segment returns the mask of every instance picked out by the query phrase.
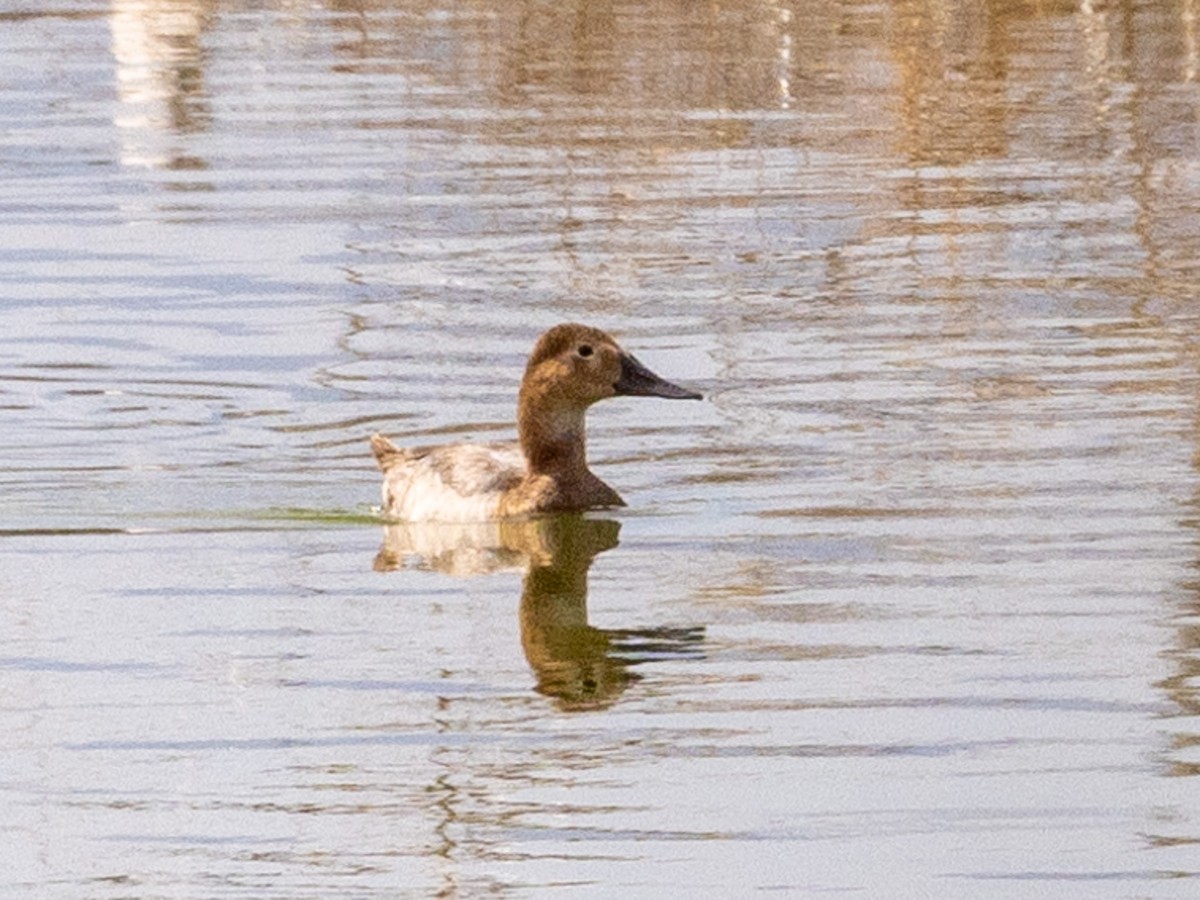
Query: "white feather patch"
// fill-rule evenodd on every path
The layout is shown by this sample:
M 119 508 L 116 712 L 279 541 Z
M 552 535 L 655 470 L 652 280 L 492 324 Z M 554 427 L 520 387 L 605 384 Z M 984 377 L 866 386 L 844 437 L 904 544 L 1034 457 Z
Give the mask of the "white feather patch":
M 382 492 L 383 508 L 387 516 L 404 521 L 471 522 L 485 521 L 496 517 L 502 495 L 521 481 L 525 472 L 525 462 L 517 444 L 471 444 L 449 445 L 409 451 L 390 465 L 385 475 Z

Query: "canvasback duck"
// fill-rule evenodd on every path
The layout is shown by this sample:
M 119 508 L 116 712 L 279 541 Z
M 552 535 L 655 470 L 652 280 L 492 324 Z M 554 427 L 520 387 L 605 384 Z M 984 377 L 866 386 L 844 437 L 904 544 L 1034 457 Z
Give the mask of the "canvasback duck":
M 541 335 L 528 360 L 518 397 L 517 443 L 457 444 L 402 449 L 378 433 L 371 438 L 371 446 L 383 476 L 382 499 L 385 516 L 406 521 L 467 522 L 625 505 L 618 493 L 593 474 L 587 466 L 585 447 L 585 412 L 591 404 L 612 396 L 654 396 L 672 399 L 701 399 L 701 395 L 662 379 L 620 348 L 613 338 L 601 330 L 580 324 L 561 324 Z

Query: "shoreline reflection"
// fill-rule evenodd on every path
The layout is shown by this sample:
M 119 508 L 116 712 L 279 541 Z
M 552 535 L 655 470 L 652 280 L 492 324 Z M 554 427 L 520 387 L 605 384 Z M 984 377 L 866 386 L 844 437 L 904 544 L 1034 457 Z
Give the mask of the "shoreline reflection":
M 120 161 L 124 166 L 172 171 L 208 169 L 208 162 L 190 153 L 186 136 L 207 132 L 212 122 L 212 104 L 206 82 L 208 57 L 203 40 L 216 20 L 217 10 L 212 0 L 169 2 L 165 0 L 114 0 L 109 20 L 118 104 L 113 121 L 121 140 Z
M 638 664 L 657 659 L 702 657 L 705 628 L 701 626 L 601 629 L 588 624 L 588 573 L 594 558 L 619 544 L 619 521 L 564 515 L 527 520 L 469 524 L 401 523 L 385 525 L 383 544 L 373 562 L 377 572 L 416 568 L 462 578 L 524 568 L 519 614 L 522 649 L 535 677 L 535 691 L 551 698 L 566 712 L 608 707 L 642 677 L 631 669 Z

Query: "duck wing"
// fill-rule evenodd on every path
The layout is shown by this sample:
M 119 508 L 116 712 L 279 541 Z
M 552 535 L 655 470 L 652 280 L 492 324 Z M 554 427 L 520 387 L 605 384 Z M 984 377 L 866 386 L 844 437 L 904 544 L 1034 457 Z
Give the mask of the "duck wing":
M 524 457 L 516 443 L 454 444 L 407 448 L 398 447 L 382 436 L 374 435 L 370 442 L 378 464 L 384 474 L 383 497 L 385 512 L 389 515 L 408 520 L 435 520 L 464 521 L 492 517 L 503 493 L 521 482 L 525 473 Z

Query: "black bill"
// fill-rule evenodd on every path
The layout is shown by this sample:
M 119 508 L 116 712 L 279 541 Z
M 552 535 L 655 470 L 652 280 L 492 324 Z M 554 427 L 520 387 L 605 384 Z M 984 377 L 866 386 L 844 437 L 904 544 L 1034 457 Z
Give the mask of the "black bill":
M 701 394 L 684 388 L 663 379 L 647 368 L 631 355 L 621 354 L 621 374 L 614 386 L 616 395 L 622 396 L 654 396 L 672 399 L 703 399 Z

